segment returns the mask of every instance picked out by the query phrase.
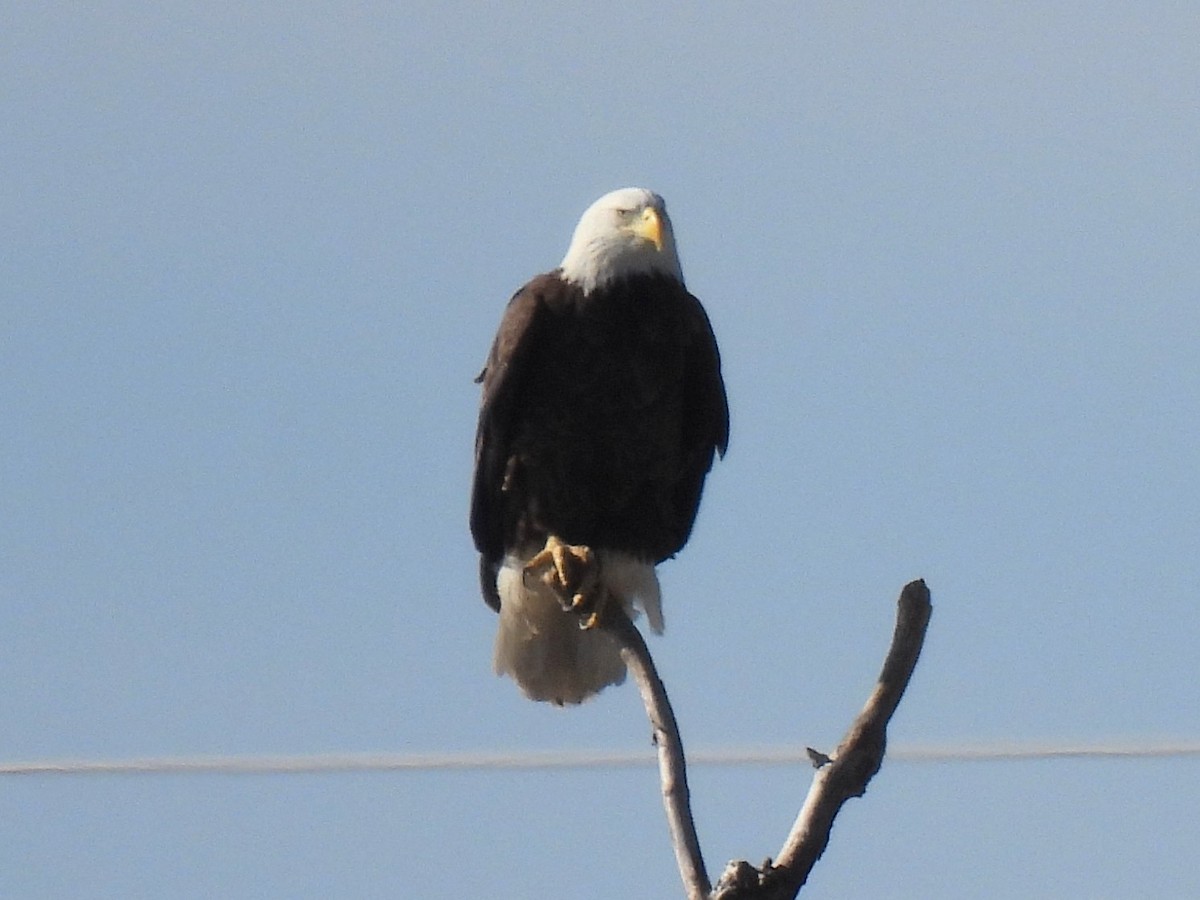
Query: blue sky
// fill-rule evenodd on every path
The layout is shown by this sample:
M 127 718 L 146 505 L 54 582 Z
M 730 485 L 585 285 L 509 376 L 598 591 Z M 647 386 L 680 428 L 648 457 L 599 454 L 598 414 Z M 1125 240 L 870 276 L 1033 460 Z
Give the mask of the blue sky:
M 1 15 L 0 196 L 0 560 L 0 755 L 4 760 L 212 753 L 627 749 L 647 746 L 648 728 L 630 685 L 568 712 L 530 703 L 489 670 L 494 617 L 479 598 L 466 514 L 479 368 L 506 299 L 528 277 L 558 263 L 578 214 L 605 190 L 640 183 L 668 198 L 690 288 L 705 301 L 721 344 L 734 424 L 729 455 L 713 472 L 691 545 L 663 570 L 667 635 L 651 641 L 690 747 L 834 745 L 866 696 L 886 648 L 899 587 L 923 575 L 936 603 L 927 649 L 892 729 L 895 744 L 1192 739 L 1198 734 L 1200 318 L 1200 13 L 1190 4 L 912 4 L 889 12 L 872 5 L 545 5 L 100 4 L 11 8 Z M 17 897 L 540 897 L 675 896 L 679 888 L 652 769 L 609 771 L 251 776 L 8 777 L 0 786 L 0 896 Z M 1195 897 L 1200 767 L 1188 760 L 886 764 L 867 797 L 846 807 L 804 897 Z M 776 852 L 810 780 L 804 770 L 695 768 L 691 780 L 708 867 Z

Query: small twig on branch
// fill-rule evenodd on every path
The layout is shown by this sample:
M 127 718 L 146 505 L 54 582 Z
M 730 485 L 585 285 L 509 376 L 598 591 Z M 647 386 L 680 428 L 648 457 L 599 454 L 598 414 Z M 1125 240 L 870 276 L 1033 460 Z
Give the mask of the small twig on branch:
M 864 795 L 868 783 L 881 766 L 886 746 L 886 728 L 908 684 L 921 650 L 931 611 L 930 594 L 922 579 L 906 585 L 899 599 L 897 621 L 893 640 L 874 691 L 832 757 L 809 750 L 818 770 L 798 818 L 774 864 L 769 861 L 760 871 L 745 862 L 730 863 L 713 896 L 717 900 L 794 900 L 828 844 L 833 821 L 847 799 Z
M 684 754 L 677 724 L 663 684 L 658 675 L 647 646 L 636 626 L 617 604 L 613 604 L 604 626 L 619 642 L 623 659 L 637 684 L 653 730 L 653 738 L 657 748 L 663 799 L 676 858 L 689 900 L 708 900 L 711 888 L 700 849 L 691 812 Z

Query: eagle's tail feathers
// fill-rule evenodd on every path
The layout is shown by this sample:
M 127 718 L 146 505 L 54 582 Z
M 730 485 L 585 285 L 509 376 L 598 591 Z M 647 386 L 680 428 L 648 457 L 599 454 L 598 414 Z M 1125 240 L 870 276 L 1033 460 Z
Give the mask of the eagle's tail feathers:
M 608 686 L 623 683 L 626 673 L 617 642 L 603 629 L 580 629 L 578 616 L 564 611 L 557 595 L 538 578 L 524 578 L 525 559 L 510 554 L 499 571 L 496 584 L 501 603 L 499 628 L 495 645 L 494 667 L 497 674 L 512 676 L 528 698 L 562 704 L 578 704 Z M 601 550 L 599 554 L 601 586 L 623 602 L 629 615 L 635 615 L 635 606 L 645 610 L 651 629 L 660 634 L 663 627 L 659 586 L 653 565 L 636 560 L 624 554 Z

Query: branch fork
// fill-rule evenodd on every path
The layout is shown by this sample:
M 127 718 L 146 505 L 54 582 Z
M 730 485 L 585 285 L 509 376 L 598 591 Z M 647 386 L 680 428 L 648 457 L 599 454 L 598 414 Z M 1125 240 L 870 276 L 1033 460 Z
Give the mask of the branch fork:
M 907 584 L 900 595 L 894 636 L 875 688 L 832 756 L 808 748 L 808 754 L 817 770 L 803 806 L 778 856 L 757 868 L 745 861 L 730 862 L 714 890 L 708 878 L 691 814 L 685 758 L 674 714 L 645 642 L 627 615 L 614 603 L 602 625 L 619 641 L 622 657 L 636 681 L 651 724 L 658 755 L 664 804 L 677 862 L 689 900 L 794 900 L 827 846 L 834 819 L 847 799 L 863 796 L 870 780 L 880 769 L 886 749 L 886 729 L 911 678 L 922 647 L 931 611 L 930 592 L 922 579 Z

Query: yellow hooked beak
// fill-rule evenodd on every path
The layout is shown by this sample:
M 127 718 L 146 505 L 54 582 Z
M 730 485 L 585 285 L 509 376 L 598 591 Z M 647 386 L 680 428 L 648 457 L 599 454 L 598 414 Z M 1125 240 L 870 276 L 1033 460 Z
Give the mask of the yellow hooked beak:
M 657 250 L 661 252 L 663 245 L 663 232 L 662 221 L 657 211 L 651 207 L 647 207 L 642 212 L 639 218 L 633 225 L 633 232 L 640 237 L 653 243 Z

